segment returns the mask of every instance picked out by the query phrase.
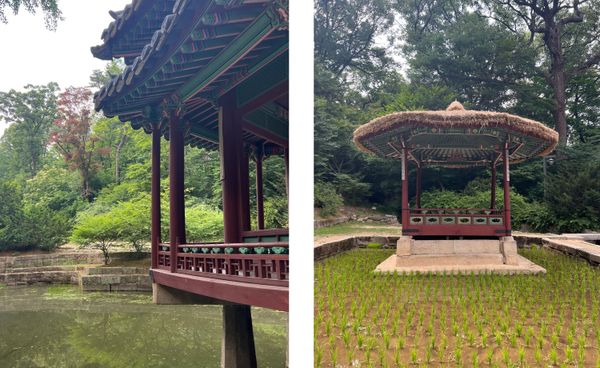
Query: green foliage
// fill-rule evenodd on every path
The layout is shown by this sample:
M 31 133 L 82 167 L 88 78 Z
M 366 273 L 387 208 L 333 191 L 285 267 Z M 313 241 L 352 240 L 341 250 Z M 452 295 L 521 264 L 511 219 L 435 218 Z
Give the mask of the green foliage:
M 11 249 L 15 249 L 23 246 L 24 236 L 20 228 L 24 218 L 22 207 L 22 194 L 20 188 L 14 183 L 0 181 L 0 203 L 3 203 L 0 207 L 0 250 Z
M 383 244 L 381 243 L 368 243 L 366 247 L 370 249 L 379 249 L 383 247 Z
M 187 241 L 192 242 L 217 241 L 223 241 L 223 216 L 221 211 L 213 209 L 206 205 L 202 204 L 196 204 L 186 208 L 186 233 Z
M 23 231 L 25 242 L 30 248 L 36 247 L 47 251 L 52 250 L 65 242 L 69 235 L 71 225 L 69 219 L 65 213 L 55 211 L 48 207 L 41 204 L 31 204 L 24 207 L 24 222 L 20 230 Z
M 59 20 L 62 20 L 62 13 L 58 7 L 58 0 L 0 0 L 0 21 L 7 24 L 7 20 L 5 12 L 5 8 L 9 9 L 16 15 L 23 8 L 34 15 L 39 8 L 44 14 L 44 19 L 47 29 L 55 31 Z
M 105 264 L 108 264 L 110 260 L 110 250 L 120 238 L 119 229 L 117 225 L 117 221 L 111 213 L 106 213 L 102 214 L 81 216 L 74 228 L 72 233 L 71 240 L 81 245 L 95 248 L 101 250 L 104 256 Z
M 336 188 L 331 184 L 323 182 L 316 182 L 314 186 L 314 207 L 320 209 L 320 215 L 324 217 L 331 216 L 335 215 L 339 207 L 343 206 L 343 199 L 341 195 L 337 193 Z
M 279 196 L 276 197 L 266 198 L 264 202 L 264 212 L 265 228 L 288 228 L 288 203 L 287 198 Z

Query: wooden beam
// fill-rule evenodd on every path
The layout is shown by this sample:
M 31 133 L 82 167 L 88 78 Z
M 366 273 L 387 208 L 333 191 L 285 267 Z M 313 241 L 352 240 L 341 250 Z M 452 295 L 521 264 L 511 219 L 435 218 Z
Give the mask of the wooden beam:
M 275 86 L 266 92 L 258 96 L 254 99 L 238 107 L 241 115 L 245 115 L 245 114 L 254 110 L 267 103 L 275 100 L 283 96 L 289 92 L 289 81 L 287 80 Z
M 220 76 L 230 67 L 241 59 L 263 40 L 274 30 L 283 25 L 283 20 L 281 20 L 275 7 L 268 7 L 241 33 L 224 49 L 211 61 L 207 68 L 203 68 L 200 72 L 174 93 L 180 100 L 185 101 L 192 97 Z
M 243 125 L 243 129 L 247 131 L 252 133 L 257 136 L 282 147 L 287 148 L 289 144 L 288 140 L 265 129 L 256 126 L 244 120 Z

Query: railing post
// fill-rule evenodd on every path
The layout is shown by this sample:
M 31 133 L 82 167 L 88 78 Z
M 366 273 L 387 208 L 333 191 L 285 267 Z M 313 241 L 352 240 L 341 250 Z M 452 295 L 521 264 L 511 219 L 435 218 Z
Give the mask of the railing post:
M 184 132 L 183 125 L 180 120 L 179 112 L 174 109 L 168 111 L 169 125 L 169 141 L 170 145 L 169 160 L 170 210 L 170 255 L 171 261 L 170 270 L 174 273 L 177 269 L 177 253 L 179 244 L 185 244 L 186 240 L 185 233 L 185 210 L 184 187 Z
M 503 181 L 504 199 L 504 221 L 506 232 L 505 236 L 511 236 L 511 219 L 510 196 L 510 177 L 509 160 L 509 156 L 508 143 L 505 143 L 503 151 L 503 161 L 504 177 Z
M 158 248 L 161 241 L 161 219 L 160 196 L 160 143 L 161 134 L 159 122 L 154 122 L 152 126 L 152 152 L 151 163 L 152 167 L 151 186 L 151 249 L 152 261 L 151 265 L 152 269 L 158 268 Z

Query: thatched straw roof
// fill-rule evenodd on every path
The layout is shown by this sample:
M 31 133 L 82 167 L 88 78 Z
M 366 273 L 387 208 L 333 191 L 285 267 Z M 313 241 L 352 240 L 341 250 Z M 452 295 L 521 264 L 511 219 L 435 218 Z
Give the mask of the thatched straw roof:
M 492 152 L 501 148 L 505 142 L 509 142 L 510 162 L 519 162 L 538 155 L 546 155 L 552 151 L 558 142 L 558 133 L 539 122 L 506 113 L 467 110 L 458 102 L 454 100 L 445 111 L 414 111 L 394 113 L 377 118 L 359 127 L 354 133 L 353 141 L 360 150 L 382 156 L 398 158 L 396 145 L 402 142 L 414 152 L 420 152 L 422 159 L 426 162 L 429 157 L 431 163 L 446 166 L 468 166 L 472 164 L 482 164 L 480 159 L 492 156 Z M 482 151 L 474 155 L 473 151 Z M 469 157 L 460 157 L 461 153 Z

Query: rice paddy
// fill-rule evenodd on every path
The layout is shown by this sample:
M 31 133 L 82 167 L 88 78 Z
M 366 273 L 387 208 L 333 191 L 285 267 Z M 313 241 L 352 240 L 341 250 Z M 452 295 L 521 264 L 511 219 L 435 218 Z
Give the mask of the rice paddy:
M 543 249 L 520 250 L 519 253 L 545 268 L 548 274 L 535 276 L 467 275 L 383 275 L 372 272 L 379 263 L 392 254 L 390 250 L 358 249 L 325 260 L 315 264 L 315 367 L 595 367 L 600 368 L 600 271 L 584 261 Z

